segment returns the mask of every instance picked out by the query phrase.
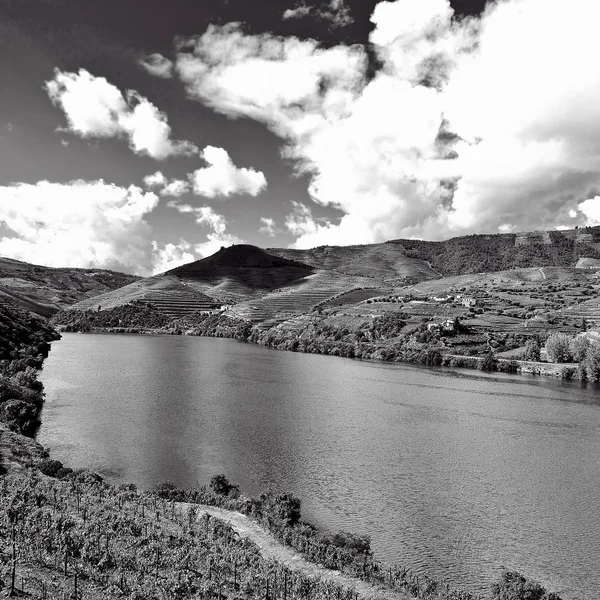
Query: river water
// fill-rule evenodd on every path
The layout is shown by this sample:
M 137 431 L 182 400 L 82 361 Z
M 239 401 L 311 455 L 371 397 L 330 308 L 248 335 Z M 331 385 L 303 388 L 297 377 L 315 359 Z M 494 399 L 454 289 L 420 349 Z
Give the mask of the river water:
M 598 597 L 600 585 L 600 393 L 596 387 L 530 376 L 487 375 L 474 371 L 423 368 L 275 351 L 226 339 L 158 336 L 65 334 L 53 347 L 41 373 L 47 396 L 38 440 L 68 466 L 93 468 L 115 482 L 133 482 L 143 489 L 167 479 L 184 488 L 207 483 L 213 474 L 223 472 L 248 495 L 267 489 L 292 492 L 302 499 L 303 517 L 331 530 L 342 529 L 370 535 L 376 556 L 471 591 L 486 592 L 504 567 L 518 570 L 571 600 Z

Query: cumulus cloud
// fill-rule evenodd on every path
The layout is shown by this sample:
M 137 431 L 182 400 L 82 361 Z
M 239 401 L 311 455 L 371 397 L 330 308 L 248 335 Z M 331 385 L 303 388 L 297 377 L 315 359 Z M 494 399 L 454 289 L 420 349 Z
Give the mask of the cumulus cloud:
M 189 191 L 190 186 L 188 182 L 184 180 L 173 179 L 165 185 L 163 189 L 159 192 L 161 196 L 179 197 L 183 195 Z
M 194 252 L 198 255 L 204 257 L 209 256 L 218 251 L 222 247 L 245 242 L 244 240 L 234 235 L 227 232 L 227 221 L 224 216 L 218 213 L 211 206 L 203 206 L 197 207 L 187 204 L 182 204 L 174 200 L 167 202 L 169 206 L 176 209 L 180 213 L 193 215 L 197 224 L 208 228 L 210 231 L 207 235 L 207 241 L 196 244 L 192 247 Z
M 279 233 L 279 229 L 277 228 L 275 220 L 273 218 L 265 217 L 261 217 L 260 220 L 261 226 L 259 229 L 259 233 L 266 235 L 270 237 L 275 237 L 276 234 Z
M 158 187 L 162 187 L 167 184 L 167 179 L 161 171 L 156 171 L 154 174 L 148 175 L 144 177 L 143 181 L 146 186 L 151 189 Z
M 292 9 L 286 9 L 281 17 L 285 20 L 303 18 L 312 15 L 319 19 L 329 21 L 331 29 L 344 27 L 353 23 L 354 21 L 349 9 L 343 0 L 331 0 L 327 3 L 316 7 L 308 6 L 305 2 L 300 2 Z
M 65 183 L 52 183 L 44 180 L 32 185 L 23 183 L 0 187 L 0 222 L 10 231 L 0 238 L 0 255 L 34 263 L 57 267 L 95 267 L 147 274 L 152 272 L 151 240 L 152 229 L 144 218 L 158 205 L 158 197 L 135 186 L 121 187 L 102 181 L 87 181 L 78 180 Z
M 182 239 L 179 244 L 167 243 L 162 249 L 155 240 L 152 244 L 153 262 L 153 274 L 159 274 L 177 267 L 197 260 L 197 256 L 194 254 L 192 244 Z
M 254 197 L 266 188 L 267 182 L 263 173 L 253 169 L 241 168 L 235 166 L 228 154 L 224 149 L 211 146 L 207 146 L 200 155 L 209 166 L 196 170 L 191 176 L 194 193 L 200 195 L 211 198 L 218 196 L 226 197 L 235 194 L 248 194 Z
M 585 200 L 578 205 L 578 210 L 586 217 L 586 225 L 591 226 L 595 226 L 600 225 L 600 196 L 595 196 L 594 198 Z M 573 218 L 577 216 L 576 211 L 572 211 L 570 215 Z
M 129 145 L 133 152 L 160 160 L 176 155 L 189 155 L 197 152 L 198 148 L 189 141 L 171 140 L 171 129 L 168 124 L 166 115 L 160 111 L 147 99 L 132 90 L 128 90 L 124 96 L 119 89 L 102 77 L 95 77 L 83 68 L 78 73 L 66 72 L 55 69 L 54 78 L 45 83 L 45 89 L 52 103 L 62 109 L 66 118 L 69 131 L 83 138 L 100 138 L 123 137 L 128 139 Z
M 166 196 L 179 197 L 188 192 L 190 187 L 188 182 L 184 180 L 173 179 L 169 180 L 160 170 L 152 174 L 144 177 L 143 182 L 148 189 L 156 189 L 161 196 Z
M 228 117 L 256 119 L 282 138 L 282 154 L 295 162 L 298 172 L 310 176 L 309 194 L 315 203 L 340 209 L 345 214 L 339 223 L 313 223 L 306 216 L 304 232 L 297 226 L 298 244 L 365 243 L 400 237 L 438 238 L 480 231 L 551 228 L 568 220 L 572 211 L 585 215 L 579 207 L 600 185 L 600 78 L 594 62 L 600 48 L 600 40 L 594 31 L 600 8 L 587 0 L 575 0 L 568 12 L 558 3 L 541 0 L 491 2 L 481 17 L 456 21 L 449 0 L 402 0 L 378 3 L 371 17 L 374 27 L 369 39 L 381 65 L 374 76 L 367 76 L 367 51 L 361 46 L 320 47 L 317 42 L 268 34 L 246 35 L 237 23 L 209 27 L 204 34 L 181 42 L 175 67 L 190 96 Z
M 159 53 L 154 53 L 147 56 L 140 58 L 138 62 L 149 74 L 161 78 L 168 79 L 173 76 L 173 63 L 168 59 Z

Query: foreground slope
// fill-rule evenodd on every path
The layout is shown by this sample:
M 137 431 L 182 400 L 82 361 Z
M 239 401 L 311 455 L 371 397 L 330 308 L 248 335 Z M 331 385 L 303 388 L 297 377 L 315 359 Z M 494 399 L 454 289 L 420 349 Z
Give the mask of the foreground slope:
M 31 264 L 7 258 L 0 258 L 0 305 L 10 305 L 23 308 L 41 316 L 49 316 L 61 309 L 80 300 L 119 288 L 140 278 L 136 276 L 107 270 L 95 269 L 55 268 Z

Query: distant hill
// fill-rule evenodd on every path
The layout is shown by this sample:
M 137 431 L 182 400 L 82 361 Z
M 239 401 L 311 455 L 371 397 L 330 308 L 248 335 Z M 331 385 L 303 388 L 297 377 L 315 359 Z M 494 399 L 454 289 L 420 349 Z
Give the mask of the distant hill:
M 91 297 L 121 287 L 141 278 L 140 277 L 107 270 L 95 269 L 54 268 L 31 264 L 6 258 L 0 258 L 0 305 L 16 306 L 41 316 L 49 316 L 61 309 L 82 299 Z
M 454 238 L 439 242 L 398 239 L 386 243 L 401 248 L 407 256 L 428 261 L 435 270 L 444 275 L 457 275 L 484 272 L 492 272 L 520 268 L 555 266 L 560 267 L 575 267 L 580 259 L 600 259 L 600 226 L 573 230 L 528 232 L 512 234 L 473 235 Z
M 402 246 L 389 244 L 369 244 L 367 245 L 339 246 L 324 246 L 305 250 L 268 248 L 267 252 L 280 257 L 298 261 L 310 265 L 315 268 L 329 270 L 352 275 L 383 279 L 412 279 L 419 281 L 440 276 L 427 264 L 426 259 L 407 255 Z
M 297 261 L 276 256 L 256 246 L 241 244 L 222 249 L 211 256 L 176 268 L 159 275 L 139 280 L 116 290 L 74 304 L 72 308 L 80 310 L 117 307 L 134 301 L 143 301 L 168 314 L 186 315 L 198 310 L 205 310 L 226 304 L 236 304 L 252 298 L 263 296 L 277 289 L 299 287 L 310 276 L 316 272 L 314 268 Z
M 144 302 L 169 316 L 182 316 L 227 305 L 232 316 L 256 322 L 275 322 L 287 317 L 308 312 L 341 295 L 356 291 L 350 298 L 368 298 L 371 289 L 374 296 L 404 289 L 416 291 L 415 286 L 429 282 L 440 282 L 435 287 L 444 290 L 454 285 L 449 281 L 444 284 L 444 278 L 502 272 L 505 279 L 511 279 L 509 272 L 522 273 L 514 276 L 520 281 L 534 279 L 545 280 L 547 275 L 537 269 L 546 267 L 563 268 L 561 278 L 573 279 L 575 266 L 589 269 L 600 261 L 600 227 L 577 230 L 465 236 L 439 242 L 415 240 L 393 240 L 387 243 L 338 247 L 326 246 L 305 250 L 272 248 L 262 249 L 251 245 L 241 244 L 222 249 L 211 256 L 176 268 L 159 275 L 133 281 L 127 285 L 95 295 L 91 293 L 71 307 L 75 309 L 86 310 L 110 309 L 136 301 Z

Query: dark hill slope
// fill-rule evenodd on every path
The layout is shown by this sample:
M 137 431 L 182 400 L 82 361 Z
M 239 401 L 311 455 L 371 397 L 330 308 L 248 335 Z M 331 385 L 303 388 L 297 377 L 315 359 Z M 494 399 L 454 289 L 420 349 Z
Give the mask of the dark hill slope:
M 407 256 L 424 260 L 430 262 L 432 267 L 444 275 L 455 275 L 506 270 L 520 268 L 553 266 L 564 267 L 574 267 L 581 258 L 599 258 L 600 227 L 591 227 L 577 230 L 465 236 L 439 242 L 415 240 L 392 240 L 386 244 L 401 247 Z
M 49 316 L 61 309 L 82 299 L 92 297 L 107 291 L 112 291 L 139 279 L 140 277 L 107 270 L 94 269 L 54 268 L 36 265 L 0 257 L 0 305 L 17 306 L 42 316 Z
M 265 292 L 278 288 L 291 285 L 314 273 L 314 268 L 295 260 L 277 256 L 253 245 L 241 244 L 222 249 L 210 257 L 187 264 L 167 272 L 165 276 L 174 276 L 191 284 L 195 282 L 218 286 L 226 280 L 232 283 L 243 293 L 252 294 L 254 290 Z

